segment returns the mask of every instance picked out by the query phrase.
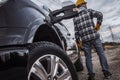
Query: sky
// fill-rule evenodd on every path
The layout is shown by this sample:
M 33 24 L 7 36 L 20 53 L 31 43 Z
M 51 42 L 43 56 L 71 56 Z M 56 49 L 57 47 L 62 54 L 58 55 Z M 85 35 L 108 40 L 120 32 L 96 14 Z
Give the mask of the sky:
M 104 16 L 104 20 L 103 24 L 106 25 L 116 25 L 120 24 L 119 21 L 120 23 L 120 14 L 119 16 L 120 10 L 120 0 L 98 0 L 100 1 L 94 0 L 85 0 L 89 3 L 88 4 L 87 3 L 88 7 L 102 12 Z
M 103 14 L 103 22 L 101 28 L 102 28 L 100 32 L 102 37 L 103 37 L 107 40 L 105 41 L 112 40 L 110 39 L 111 35 L 111 32 L 110 32 L 108 27 L 111 26 L 112 26 L 112 32 L 116 35 L 114 36 L 118 36 L 119 39 L 120 37 L 120 0 L 98 0 L 100 1 L 94 0 L 86 0 L 88 4 L 87 4 L 89 8 L 91 8 L 102 12 Z

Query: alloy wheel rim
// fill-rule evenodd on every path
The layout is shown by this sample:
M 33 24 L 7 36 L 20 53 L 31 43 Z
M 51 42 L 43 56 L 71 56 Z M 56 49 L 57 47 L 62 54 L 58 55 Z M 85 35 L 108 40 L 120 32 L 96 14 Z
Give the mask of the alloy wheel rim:
M 32 66 L 28 75 L 28 80 L 72 80 L 72 77 L 68 68 L 64 61 L 60 58 L 55 55 L 49 54 L 42 56 L 37 60 L 36 60 Z

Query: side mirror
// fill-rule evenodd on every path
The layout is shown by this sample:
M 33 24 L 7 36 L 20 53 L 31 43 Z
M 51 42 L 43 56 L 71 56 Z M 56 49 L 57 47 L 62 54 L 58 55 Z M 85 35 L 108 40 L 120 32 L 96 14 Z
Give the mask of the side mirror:
M 77 12 L 73 12 L 73 8 L 75 8 L 76 7 L 74 3 L 71 4 L 69 1 L 68 3 L 66 2 L 63 3 L 63 8 L 62 9 L 59 9 L 51 12 L 51 11 L 49 15 L 51 19 L 51 21 L 52 23 L 56 23 L 64 19 L 69 19 L 72 18 L 78 15 L 78 13 Z M 62 16 L 60 14 L 62 13 L 63 14 Z M 67 4 L 69 4 L 67 5 Z M 66 3 L 67 3 L 67 4 Z M 70 4 L 69 3 L 70 3 Z

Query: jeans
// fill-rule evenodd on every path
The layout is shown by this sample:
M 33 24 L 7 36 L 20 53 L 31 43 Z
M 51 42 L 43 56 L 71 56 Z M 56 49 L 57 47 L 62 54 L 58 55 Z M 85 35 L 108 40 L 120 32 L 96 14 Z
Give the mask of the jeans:
M 97 54 L 99 57 L 100 62 L 103 72 L 106 71 L 108 71 L 109 68 L 106 57 L 104 53 L 104 51 L 101 40 L 99 39 L 101 38 L 98 38 L 87 42 L 83 42 L 83 46 L 82 44 L 83 48 L 83 49 L 85 53 L 86 62 L 86 66 L 88 71 L 88 75 L 95 75 L 95 73 L 93 69 L 92 58 L 91 52 L 92 46 L 96 49 Z

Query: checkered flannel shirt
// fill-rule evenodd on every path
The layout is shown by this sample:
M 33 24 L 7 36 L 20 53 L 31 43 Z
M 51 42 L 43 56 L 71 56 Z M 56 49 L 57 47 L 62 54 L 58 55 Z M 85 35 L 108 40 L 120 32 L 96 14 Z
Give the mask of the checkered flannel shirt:
M 79 38 L 83 41 L 88 41 L 96 38 L 100 36 L 99 34 L 94 28 L 95 25 L 94 24 L 93 18 L 97 18 L 97 23 L 101 25 L 103 18 L 103 17 L 102 13 L 91 9 L 86 9 L 85 7 L 85 9 L 79 12 L 79 15 L 73 18 L 75 33 L 75 38 L 78 39 Z

